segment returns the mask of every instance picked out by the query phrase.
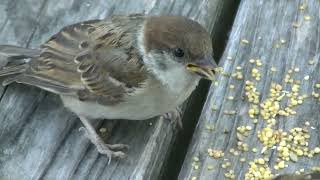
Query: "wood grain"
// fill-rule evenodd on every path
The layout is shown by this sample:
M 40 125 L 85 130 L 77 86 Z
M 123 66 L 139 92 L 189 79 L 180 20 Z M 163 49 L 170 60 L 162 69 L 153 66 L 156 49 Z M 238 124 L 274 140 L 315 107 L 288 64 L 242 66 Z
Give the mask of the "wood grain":
M 290 69 L 298 68 L 300 72 L 294 72 L 293 79 L 302 81 L 299 93 L 309 95 L 302 104 L 294 108 L 297 113 L 288 117 L 276 116 L 277 123 L 274 129 L 283 129 L 287 131 L 295 127 L 303 127 L 306 121 L 310 123 L 309 132 L 311 136 L 309 143 L 311 149 L 320 144 L 319 100 L 311 96 L 313 90 L 319 94 L 319 89 L 315 88 L 315 84 L 319 82 L 320 30 L 319 1 L 315 0 L 303 1 L 285 1 L 243 0 L 240 5 L 227 46 L 219 65 L 229 74 L 236 72 L 237 66 L 241 66 L 244 79 L 238 80 L 231 76 L 219 74 L 217 78 L 217 86 L 212 85 L 186 157 L 178 179 L 189 179 L 196 177 L 203 180 L 212 179 L 225 179 L 224 174 L 230 170 L 234 170 L 236 179 L 243 179 L 248 169 L 248 162 L 261 156 L 262 145 L 257 136 L 258 131 L 267 125 L 259 115 L 257 125 L 248 117 L 249 105 L 245 97 L 245 81 L 249 80 L 257 83 L 257 90 L 261 93 L 260 102 L 264 101 L 268 96 L 271 82 L 275 82 L 281 84 L 285 90 L 290 90 L 291 85 L 283 79 Z M 312 167 L 320 165 L 320 154 L 310 158 L 299 158 L 298 162 L 285 162 L 289 166 L 281 170 L 274 170 L 273 168 L 276 163 L 277 155 L 277 150 L 268 150 L 267 158 L 271 160 L 267 164 L 272 169 L 274 174 L 293 173 L 302 168 L 306 171 L 311 171 Z M 245 141 L 249 146 L 249 152 L 242 153 L 238 156 L 230 155 L 229 150 L 232 148 L 237 149 L 236 128 L 243 125 L 250 125 L 253 129 Z M 208 156 L 208 148 L 222 150 L 225 154 L 224 158 L 215 159 Z M 250 72 L 253 66 L 260 70 L 261 76 L 261 81 L 254 81 Z M 262 67 L 257 67 L 249 62 L 250 59 L 261 59 Z M 221 166 L 225 159 L 231 163 L 231 167 L 225 169 Z M 214 131 L 207 130 L 208 125 L 216 127 Z M 250 150 L 255 147 L 259 150 L 256 154 Z M 234 116 L 224 112 L 237 111 Z M 284 106 L 289 102 L 285 99 L 280 106 Z M 246 158 L 246 162 L 240 162 L 240 158 Z M 235 100 L 230 100 L 228 96 L 233 96 Z M 272 72 L 272 67 L 276 68 L 276 72 Z M 235 89 L 230 89 L 230 85 L 234 85 Z M 200 158 L 196 162 L 194 157 Z M 249 40 L 247 42 L 241 40 Z
M 128 144 L 132 147 L 128 150 L 128 158 L 120 161 L 114 160 L 111 165 L 107 166 L 107 158 L 98 154 L 94 147 L 78 130 L 81 124 L 77 117 L 64 108 L 57 96 L 47 93 L 36 88 L 23 85 L 15 84 L 5 88 L 0 86 L 0 179 L 23 180 L 50 179 L 73 179 L 77 180 L 86 179 L 158 179 L 163 169 L 163 165 L 169 153 L 176 136 L 176 131 L 170 123 L 166 121 L 151 120 L 138 122 L 124 120 L 119 123 L 112 121 L 104 121 L 103 126 L 99 122 L 96 127 L 105 127 L 109 130 L 113 126 L 111 137 L 107 142 Z M 139 0 L 135 1 L 123 0 L 114 1 L 110 0 L 72 0 L 68 1 L 62 0 L 0 0 L 0 43 L 18 45 L 25 47 L 37 47 L 64 26 L 86 20 L 106 17 L 112 14 L 128 14 L 133 13 L 185 15 L 198 21 L 202 24 L 216 37 L 222 28 L 217 24 L 223 17 L 223 8 L 232 1 L 218 0 L 209 1 L 203 0 L 180 0 L 174 1 L 164 0 Z

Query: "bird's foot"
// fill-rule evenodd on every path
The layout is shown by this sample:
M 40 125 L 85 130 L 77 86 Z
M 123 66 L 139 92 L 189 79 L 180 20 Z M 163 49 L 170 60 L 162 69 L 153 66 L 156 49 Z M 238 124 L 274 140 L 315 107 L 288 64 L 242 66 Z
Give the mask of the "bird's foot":
M 180 108 L 178 107 L 174 110 L 164 114 L 163 117 L 164 119 L 168 119 L 169 120 L 173 123 L 173 122 L 177 121 L 177 124 L 180 129 L 183 129 L 182 116 L 182 112 Z
M 99 153 L 107 156 L 108 158 L 108 164 L 112 163 L 111 162 L 112 158 L 118 158 L 122 159 L 126 157 L 126 154 L 122 151 L 129 148 L 129 146 L 124 144 L 106 144 L 103 140 L 97 133 L 95 129 L 86 118 L 80 117 L 81 120 L 85 127 L 81 127 L 79 130 L 79 131 L 83 131 L 85 136 L 95 145 Z
M 117 158 L 122 159 L 126 157 L 126 153 L 120 150 L 124 150 L 129 148 L 129 146 L 124 144 L 108 144 L 102 143 L 104 144 L 100 144 L 96 145 L 97 149 L 99 153 L 107 156 L 109 160 L 108 161 L 108 166 L 111 162 L 112 158 Z
M 84 127 L 82 127 L 78 130 L 84 132 L 84 135 L 96 146 L 97 150 L 99 153 L 107 156 L 109 160 L 108 163 L 109 165 L 111 162 L 112 158 L 118 158 L 122 159 L 126 157 L 126 154 L 122 151 L 129 149 L 129 146 L 124 144 L 106 144 L 96 132 L 92 133 L 93 132 L 89 132 L 89 130 Z

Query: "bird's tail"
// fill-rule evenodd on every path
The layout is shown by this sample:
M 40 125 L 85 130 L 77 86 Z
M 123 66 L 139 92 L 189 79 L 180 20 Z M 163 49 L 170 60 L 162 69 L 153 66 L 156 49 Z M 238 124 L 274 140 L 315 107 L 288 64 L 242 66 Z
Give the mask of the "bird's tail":
M 33 58 L 39 56 L 40 52 L 40 50 L 33 49 L 29 49 L 15 46 L 7 45 L 0 45 L 0 78 L 4 76 L 6 76 L 8 80 L 9 79 L 15 76 L 24 72 L 28 69 L 29 65 L 28 62 Z M 6 85 L 8 83 L 3 82 L 3 85 Z

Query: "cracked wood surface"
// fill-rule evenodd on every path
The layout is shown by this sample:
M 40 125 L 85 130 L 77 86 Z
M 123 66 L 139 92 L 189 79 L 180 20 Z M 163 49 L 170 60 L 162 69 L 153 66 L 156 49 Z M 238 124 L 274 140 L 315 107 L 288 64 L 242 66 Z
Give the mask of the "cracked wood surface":
M 112 121 L 104 121 L 103 125 L 99 124 L 99 127 L 106 127 L 108 131 L 113 127 L 111 137 L 107 139 L 109 143 L 122 143 L 129 144 L 128 158 L 120 161 L 114 160 L 111 165 L 107 166 L 107 158 L 98 154 L 93 145 L 78 130 L 81 124 L 77 117 L 61 106 L 60 100 L 57 96 L 26 85 L 13 84 L 6 88 L 0 87 L 0 179 L 21 180 L 50 179 L 74 179 L 78 180 L 85 179 L 155 179 L 159 178 L 164 165 L 176 136 L 176 132 L 169 122 L 153 120 L 135 122 L 122 120 L 119 124 Z M 218 0 L 207 1 L 203 0 L 179 0 L 175 1 L 151 0 L 139 0 L 135 1 L 121 0 L 117 1 L 107 0 L 95 0 L 91 1 L 79 0 L 72 0 L 68 1 L 62 0 L 0 0 L 0 44 L 11 44 L 26 47 L 37 47 L 64 26 L 89 19 L 103 18 L 112 14 L 128 14 L 133 13 L 185 15 L 198 21 L 202 24 L 216 37 L 221 36 L 219 24 L 222 18 L 223 8 L 232 1 Z
M 294 74 L 293 78 L 301 81 L 300 93 L 309 95 L 302 105 L 295 107 L 296 115 L 287 117 L 276 116 L 277 122 L 275 129 L 283 129 L 287 131 L 295 127 L 303 127 L 306 121 L 311 122 L 309 147 L 313 148 L 320 145 L 320 119 L 319 114 L 320 110 L 319 101 L 311 96 L 313 90 L 319 94 L 319 89 L 314 87 L 320 80 L 319 62 L 320 54 L 320 2 L 316 0 L 301 1 L 251 0 L 243 0 L 240 4 L 227 46 L 219 65 L 228 73 L 234 73 L 237 66 L 241 66 L 244 78 L 243 80 L 237 80 L 236 78 L 219 74 L 217 78 L 217 86 L 212 85 L 210 90 L 180 174 L 179 179 L 190 179 L 194 176 L 201 180 L 218 179 L 225 179 L 224 174 L 229 170 L 234 170 L 236 179 L 243 179 L 248 169 L 248 162 L 256 158 L 263 157 L 261 154 L 262 146 L 257 137 L 257 132 L 267 125 L 259 115 L 258 122 L 255 126 L 248 116 L 248 102 L 245 97 L 245 80 L 254 81 L 251 75 L 251 69 L 256 66 L 249 62 L 250 59 L 261 59 L 262 67 L 256 67 L 261 72 L 261 80 L 257 82 L 257 89 L 261 93 L 260 102 L 268 97 L 271 82 L 280 83 L 287 91 L 291 86 L 283 80 L 290 69 L 298 68 L 300 71 Z M 302 168 L 307 172 L 311 170 L 313 166 L 320 166 L 320 155 L 316 155 L 312 158 L 299 158 L 298 162 L 285 162 L 289 166 L 281 170 L 272 170 L 274 174 L 293 173 Z M 249 152 L 242 153 L 238 156 L 230 155 L 229 150 L 232 148 L 237 149 L 236 127 L 249 124 L 253 129 L 245 141 L 249 146 Z M 225 151 L 224 158 L 215 159 L 208 156 L 208 148 Z M 270 168 L 274 167 L 277 156 L 277 150 L 268 150 L 267 158 L 271 160 L 267 163 Z M 231 163 L 231 167 L 224 169 L 220 167 L 225 158 Z M 236 115 L 228 115 L 225 111 L 229 112 L 235 110 Z M 254 146 L 258 149 L 257 153 L 250 151 Z M 208 125 L 215 127 L 213 131 L 208 130 Z M 242 157 L 246 158 L 246 162 L 239 162 Z M 272 72 L 271 67 L 276 68 L 277 72 Z M 230 96 L 234 96 L 234 100 L 227 99 Z M 235 89 L 230 89 L 230 85 L 234 85 Z M 287 102 L 283 102 L 280 106 L 284 106 Z M 194 157 L 200 158 L 196 162 Z

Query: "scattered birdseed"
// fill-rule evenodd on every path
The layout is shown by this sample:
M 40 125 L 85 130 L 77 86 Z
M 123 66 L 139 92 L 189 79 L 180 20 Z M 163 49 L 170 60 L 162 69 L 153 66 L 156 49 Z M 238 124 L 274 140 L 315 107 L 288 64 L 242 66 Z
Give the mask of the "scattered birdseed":
M 228 172 L 224 174 L 225 177 L 229 179 L 235 179 L 235 174 L 233 170 L 229 170 Z
M 223 151 L 219 150 L 216 150 L 209 148 L 208 151 L 209 156 L 214 158 L 217 159 L 223 157 L 224 155 Z
M 198 163 L 199 159 L 198 157 L 194 157 L 193 159 L 196 163 L 197 161 Z
M 306 121 L 305 124 L 306 126 L 310 126 L 310 122 L 308 121 Z
M 209 170 L 213 170 L 215 168 L 211 165 L 208 165 L 207 168 Z
M 224 113 L 226 115 L 235 115 L 236 113 L 236 111 L 232 110 L 231 111 L 225 110 Z
M 257 148 L 252 148 L 252 152 L 256 153 L 257 152 Z
M 258 59 L 256 60 L 256 64 L 258 67 L 262 66 L 262 63 L 260 59 Z
M 234 151 L 233 155 L 236 156 L 240 155 L 239 151 Z
M 249 151 L 249 147 L 248 144 L 241 141 L 239 141 L 238 140 L 237 145 L 238 150 L 245 152 Z
M 261 128 L 258 126 L 253 127 L 258 129 L 257 135 L 259 140 L 263 145 L 260 153 L 265 156 L 270 153 L 267 149 L 275 149 L 277 159 L 274 168 L 276 170 L 282 169 L 288 167 L 288 160 L 293 163 L 297 162 L 302 158 L 311 158 L 319 154 L 320 154 L 320 146 L 309 148 L 309 142 L 310 136 L 308 128 L 315 129 L 314 127 L 311 127 L 309 121 L 305 122 L 304 127 L 296 127 L 287 131 L 280 129 L 276 129 L 276 126 L 279 116 L 294 116 L 297 112 L 295 108 L 303 103 L 309 96 L 305 94 L 303 96 L 300 92 L 302 82 L 294 78 L 300 70 L 298 67 L 292 67 L 285 75 L 284 81 L 291 84 L 286 84 L 283 86 L 277 83 L 271 82 L 269 93 L 260 103 L 260 93 L 257 88 L 257 82 L 249 80 L 245 81 L 245 99 L 249 102 L 249 106 L 247 110 L 248 116 L 252 119 L 254 124 L 258 123 L 258 118 L 264 119 L 267 124 Z M 249 168 L 245 175 L 245 179 L 268 179 L 274 176 L 268 166 L 269 159 L 265 157 L 261 157 L 249 162 Z M 247 137 L 251 134 L 252 126 L 243 125 L 236 128 L 236 133 L 237 143 L 235 149 L 231 148 L 229 151 L 230 155 L 239 156 L 241 153 L 249 151 L 249 147 L 247 143 Z M 251 76 L 256 80 L 261 78 L 260 69 L 262 63 L 260 59 L 249 59 L 250 63 L 256 65 L 248 72 L 251 72 Z M 209 156 L 217 159 L 223 157 L 224 153 L 220 150 L 207 149 Z M 235 71 L 231 76 L 238 79 L 243 79 L 243 75 L 241 71 L 246 68 L 240 66 L 236 66 Z M 227 168 L 230 168 L 231 164 L 229 160 L 226 160 L 221 166 L 226 169 L 225 177 L 232 179 L 232 171 L 227 171 Z M 320 94 L 316 92 L 312 92 L 312 96 L 320 100 Z M 236 111 L 224 111 L 224 114 L 232 115 L 236 114 Z M 243 157 L 239 157 L 239 162 L 244 162 L 247 160 Z M 309 80 L 311 76 L 305 75 L 303 80 Z M 314 87 L 320 89 L 320 82 L 314 85 Z M 287 42 L 283 39 L 280 39 L 279 43 L 283 44 Z M 277 71 L 276 67 L 271 67 L 272 73 Z M 235 96 L 228 96 L 227 100 L 233 100 Z M 258 149 L 252 147 L 251 151 L 257 153 Z M 234 90 L 235 86 L 232 83 L 229 88 Z M 310 60 L 309 65 L 314 64 L 315 60 Z M 285 99 L 285 103 L 281 102 Z M 298 173 L 303 173 L 297 170 Z
M 257 80 L 258 82 L 261 78 L 261 75 L 258 69 L 254 68 L 253 68 L 251 72 L 251 76 Z
M 315 64 L 315 60 L 310 60 L 309 59 L 308 64 L 311 65 Z
M 218 110 L 218 106 L 217 105 L 213 105 L 212 107 L 212 111 L 217 111 Z
M 309 80 L 310 78 L 310 76 L 308 75 L 304 77 L 304 80 Z
M 231 162 L 227 161 L 228 162 L 224 162 L 222 165 L 222 168 L 225 169 L 231 166 Z
M 106 133 L 107 131 L 107 129 L 105 128 L 100 128 L 99 131 L 101 133 Z
M 249 103 L 258 104 L 259 102 L 259 97 L 260 93 L 258 91 L 257 93 L 256 84 L 250 81 L 246 81 L 245 84 L 245 92 L 246 90 L 245 95 L 247 96 L 248 100 Z
M 215 129 L 214 125 L 206 125 L 206 129 L 210 131 L 213 131 Z
M 310 21 L 311 20 L 311 16 L 307 15 L 305 15 L 304 18 L 305 21 Z
M 298 157 L 297 154 L 296 154 L 292 152 L 290 153 L 289 154 L 290 159 L 294 162 L 297 162 L 298 161 Z
M 305 11 L 306 5 L 305 4 L 301 4 L 299 7 L 299 10 L 303 11 L 304 9 Z
M 242 38 L 241 43 L 245 44 L 249 44 L 249 41 L 245 39 L 243 39 Z
M 293 22 L 292 25 L 294 28 L 299 28 L 300 26 L 301 25 L 297 22 Z
M 245 180 L 265 179 L 270 179 L 274 176 L 271 171 L 271 169 L 266 165 L 268 164 L 264 164 L 262 165 L 257 163 L 257 160 L 256 160 L 249 162 L 249 168 L 245 175 Z
M 312 167 L 312 171 L 315 172 L 316 172 L 320 173 L 320 166 L 314 166 L 316 167 Z

